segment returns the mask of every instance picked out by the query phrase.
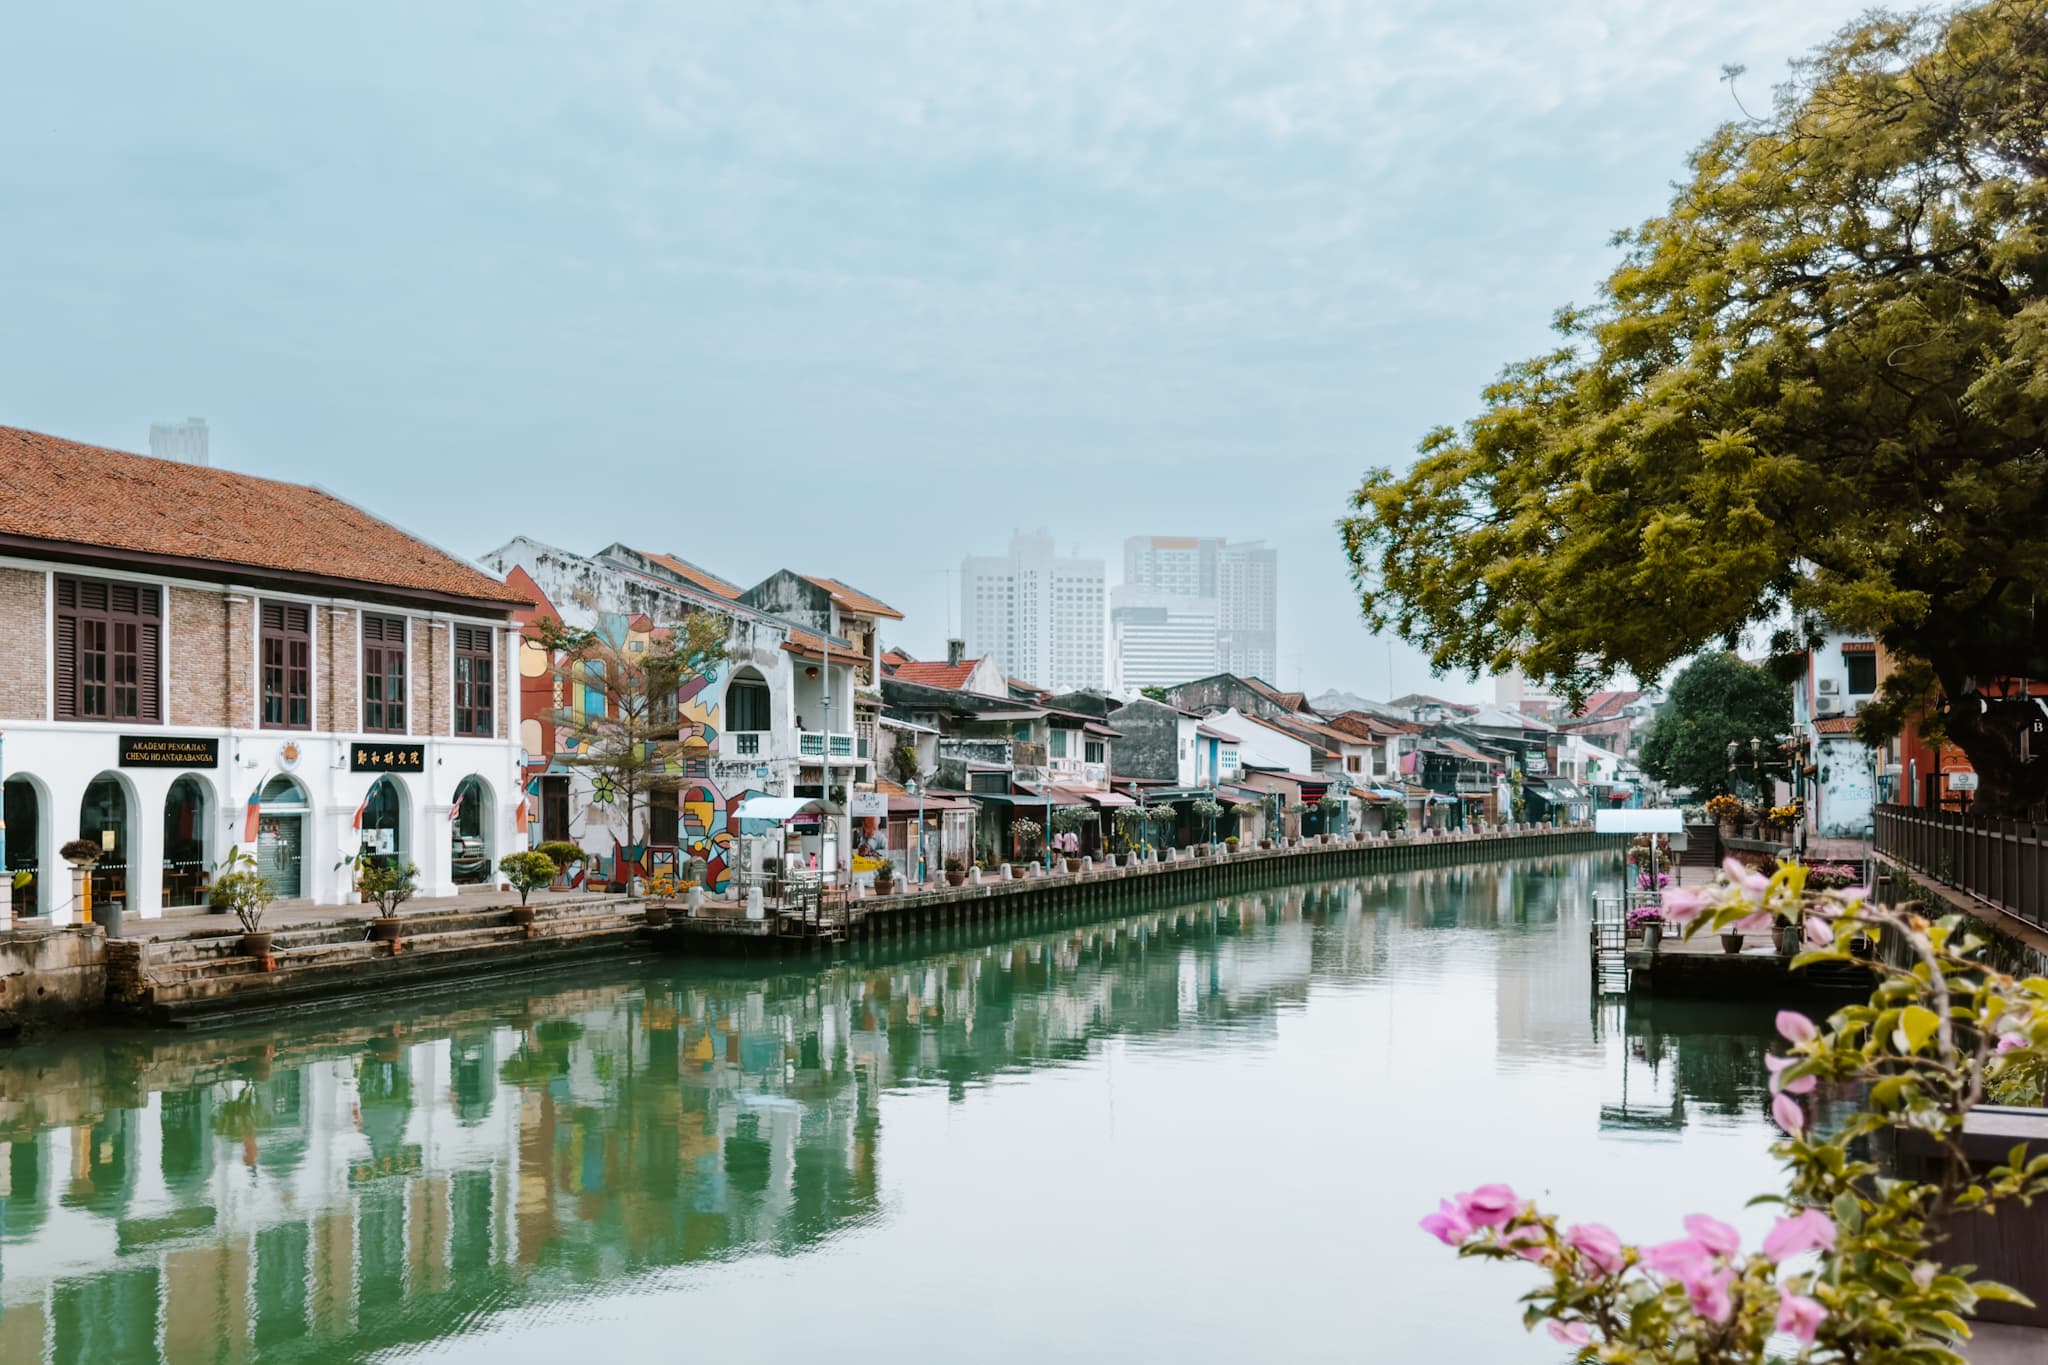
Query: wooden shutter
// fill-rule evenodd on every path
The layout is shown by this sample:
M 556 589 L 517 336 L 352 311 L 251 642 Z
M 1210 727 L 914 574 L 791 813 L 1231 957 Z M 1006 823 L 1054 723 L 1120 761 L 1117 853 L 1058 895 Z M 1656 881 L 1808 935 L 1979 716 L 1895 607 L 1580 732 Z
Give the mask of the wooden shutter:
M 54 715 L 60 719 L 78 719 L 77 656 L 77 618 L 71 615 L 58 615 L 55 625 Z M 70 587 L 69 580 L 60 580 L 60 584 Z
M 162 723 L 161 623 L 156 619 L 145 618 L 138 625 L 138 720 L 148 723 Z

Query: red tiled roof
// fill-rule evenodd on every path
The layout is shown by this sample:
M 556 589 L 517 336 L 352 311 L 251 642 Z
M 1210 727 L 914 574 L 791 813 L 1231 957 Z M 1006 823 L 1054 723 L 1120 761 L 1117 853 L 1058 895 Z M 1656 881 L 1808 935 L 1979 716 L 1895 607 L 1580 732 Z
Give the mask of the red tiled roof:
M 1645 694 L 1640 690 L 1627 690 L 1611 689 L 1594 693 L 1588 697 L 1585 703 L 1570 719 L 1578 720 L 1605 718 L 1632 704 Z
M 740 587 L 672 554 L 641 551 L 648 560 L 669 570 L 699 588 L 729 600 L 737 600 L 743 591 Z
M 884 670 L 892 672 L 905 664 L 913 661 L 909 655 L 897 648 L 891 648 L 882 652 L 881 659 Z
M 1876 643 L 1871 640 L 1845 642 L 1841 647 L 1841 651 L 1844 655 L 1855 654 L 1874 654 L 1877 648 Z
M 391 589 L 410 590 L 504 605 L 526 606 L 525 594 L 324 490 L 220 469 L 137 455 L 0 426 L 0 536 L 257 570 L 306 575 Z
M 1813 727 L 1816 733 L 1830 735 L 1843 735 L 1854 734 L 1855 716 L 1831 716 L 1816 720 Z
M 951 690 L 958 690 L 963 687 L 980 659 L 974 659 L 955 664 L 911 661 L 898 666 L 893 676 L 900 681 Z
M 849 586 L 842 581 L 828 577 L 804 575 L 807 581 L 826 590 L 840 607 L 856 613 L 899 620 L 904 619 L 902 613 L 873 597 Z
M 1295 712 L 1304 709 L 1307 697 L 1301 692 L 1282 692 L 1254 676 L 1242 680 L 1253 690 L 1273 703 L 1290 712 Z

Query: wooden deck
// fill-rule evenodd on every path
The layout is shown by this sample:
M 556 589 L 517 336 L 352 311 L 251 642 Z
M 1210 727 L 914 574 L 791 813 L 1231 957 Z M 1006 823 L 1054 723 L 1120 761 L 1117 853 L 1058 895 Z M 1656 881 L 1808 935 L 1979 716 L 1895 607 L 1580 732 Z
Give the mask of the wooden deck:
M 1791 969 L 1791 959 L 1778 954 L 1768 933 L 1747 934 L 1740 953 L 1727 953 L 1717 935 L 1703 932 L 1688 940 L 1667 933 L 1656 953 L 1651 953 L 1639 940 L 1630 944 L 1625 960 L 1630 993 L 1681 997 L 1772 1001 L 1832 993 L 1866 994 L 1876 982 L 1868 969 L 1841 963 L 1818 964 L 1796 972 Z

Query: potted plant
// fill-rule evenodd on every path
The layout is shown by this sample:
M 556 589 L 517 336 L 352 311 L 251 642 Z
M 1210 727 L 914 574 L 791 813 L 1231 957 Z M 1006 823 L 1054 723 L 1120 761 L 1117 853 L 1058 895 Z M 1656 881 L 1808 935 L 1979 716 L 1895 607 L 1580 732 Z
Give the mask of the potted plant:
M 1239 837 L 1233 834 L 1225 837 L 1223 841 L 1227 853 L 1233 854 L 1238 851 L 1239 843 Z
M 209 905 L 215 913 L 234 913 L 243 931 L 238 945 L 241 955 L 261 959 L 267 971 L 275 965 L 272 957 L 273 933 L 262 928 L 264 911 L 275 898 L 268 881 L 259 874 L 256 857 L 236 847 L 223 860 L 209 892 Z
M 512 888 L 519 893 L 520 902 L 513 912 L 513 924 L 529 929 L 534 923 L 535 911 L 528 903 L 528 897 L 533 890 L 550 887 L 559 870 L 551 857 L 537 850 L 510 853 L 499 861 L 498 868 Z
M 1033 820 L 1020 817 L 1012 821 L 1011 831 L 1018 858 L 1029 861 L 1037 855 L 1040 840 L 1044 833 L 1043 827 Z
M 1721 837 L 1726 839 L 1735 837 L 1737 822 L 1748 811 L 1741 799 L 1726 793 L 1711 797 L 1705 804 L 1706 813 L 1716 821 Z
M 568 877 L 572 875 L 576 865 L 588 863 L 588 856 L 576 843 L 564 840 L 550 840 L 540 844 L 532 851 L 545 855 L 555 867 L 557 877 L 562 878 L 566 889 Z
M 1656 907 L 1641 907 L 1629 913 L 1627 920 L 1627 928 L 1631 933 L 1640 932 L 1647 951 L 1654 953 L 1659 951 L 1664 927 L 1664 920 L 1660 909 Z
M 355 885 L 366 899 L 378 907 L 378 913 L 371 921 L 370 934 L 371 940 L 391 943 L 395 954 L 404 922 L 398 917 L 399 907 L 413 896 L 417 889 L 418 870 L 415 865 L 376 857 L 363 852 L 356 859 Z
M 887 895 L 893 893 L 895 877 L 893 863 L 885 861 L 875 872 L 874 889 L 877 895 Z
M 1720 932 L 1719 937 L 1724 953 L 1733 955 L 1741 952 L 1745 936 L 1741 931 L 1731 931 Z
M 957 856 L 948 856 L 943 863 L 944 876 L 949 887 L 960 887 L 966 880 L 966 868 L 964 862 Z

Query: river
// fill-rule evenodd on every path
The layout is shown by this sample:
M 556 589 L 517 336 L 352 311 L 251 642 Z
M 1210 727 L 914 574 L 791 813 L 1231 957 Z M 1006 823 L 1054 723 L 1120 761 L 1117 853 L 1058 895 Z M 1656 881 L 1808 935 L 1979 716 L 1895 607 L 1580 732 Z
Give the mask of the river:
M 1462 1263 L 1415 1227 L 1440 1194 L 1494 1179 L 1640 1239 L 1676 1236 L 1684 1213 L 1707 1208 L 1751 1230 L 1769 1219 L 1740 1205 L 1774 1184 L 1761 1064 L 1770 1018 L 1754 1010 L 1596 1002 L 1590 993 L 1585 916 L 1609 858 L 1581 856 L 1336 880 L 987 935 L 961 931 L 824 965 L 652 963 L 475 991 L 443 1007 L 314 1017 L 295 1027 L 234 1034 L 75 1035 L 0 1052 L 0 1362 L 435 1361 L 812 1360 L 1557 1361 L 1559 1350 L 1518 1322 L 1525 1268 Z

